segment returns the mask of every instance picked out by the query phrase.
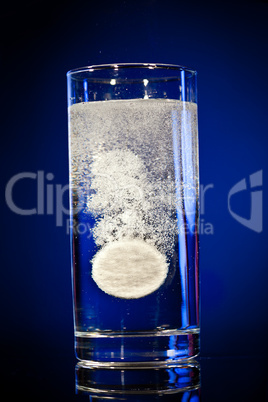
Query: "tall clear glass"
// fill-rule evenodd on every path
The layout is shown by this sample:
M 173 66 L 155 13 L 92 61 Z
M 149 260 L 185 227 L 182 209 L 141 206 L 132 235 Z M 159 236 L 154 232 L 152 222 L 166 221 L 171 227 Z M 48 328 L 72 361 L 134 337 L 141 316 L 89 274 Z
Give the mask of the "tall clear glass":
M 188 68 L 174 65 L 148 64 L 114 64 L 78 68 L 67 73 L 68 89 L 69 143 L 72 261 L 75 332 L 75 346 L 77 358 L 99 366 L 166 365 L 196 357 L 199 351 L 199 296 L 198 251 L 199 181 L 196 72 Z

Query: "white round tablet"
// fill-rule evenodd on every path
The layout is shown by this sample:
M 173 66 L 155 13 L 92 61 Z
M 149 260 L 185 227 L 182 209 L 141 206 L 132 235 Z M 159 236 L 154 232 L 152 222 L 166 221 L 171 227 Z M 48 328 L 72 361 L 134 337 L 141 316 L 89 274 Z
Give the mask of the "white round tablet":
M 92 277 L 100 289 L 108 294 L 119 298 L 130 299 L 135 299 L 143 297 L 150 294 L 159 288 L 165 281 L 168 271 L 168 267 L 165 257 L 153 246 L 142 240 L 126 240 L 113 242 L 100 249 L 92 261 Z

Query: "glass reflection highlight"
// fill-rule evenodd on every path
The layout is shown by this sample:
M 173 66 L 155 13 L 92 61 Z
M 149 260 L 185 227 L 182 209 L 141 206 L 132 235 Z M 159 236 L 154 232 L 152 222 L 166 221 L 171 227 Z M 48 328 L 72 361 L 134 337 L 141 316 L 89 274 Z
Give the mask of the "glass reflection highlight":
M 193 360 L 190 364 L 179 366 L 175 365 L 167 367 L 164 366 L 155 368 L 143 366 L 144 367 L 131 367 L 97 368 L 84 362 L 79 362 L 76 366 L 76 394 L 85 394 L 89 396 L 89 401 L 102 401 L 110 400 L 136 402 L 149 402 L 153 401 L 168 402 L 200 402 L 200 367 L 199 363 Z

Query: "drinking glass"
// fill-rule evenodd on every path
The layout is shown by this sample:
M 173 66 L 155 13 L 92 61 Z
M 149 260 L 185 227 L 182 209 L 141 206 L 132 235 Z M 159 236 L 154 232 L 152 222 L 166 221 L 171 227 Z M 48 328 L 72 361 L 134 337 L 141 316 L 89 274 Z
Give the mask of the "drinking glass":
M 152 64 L 113 64 L 90 66 L 67 72 L 68 90 L 70 192 L 70 211 L 74 315 L 76 358 L 101 367 L 144 365 L 156 367 L 193 358 L 199 354 L 199 291 L 198 256 L 199 179 L 196 74 L 192 69 L 175 65 Z

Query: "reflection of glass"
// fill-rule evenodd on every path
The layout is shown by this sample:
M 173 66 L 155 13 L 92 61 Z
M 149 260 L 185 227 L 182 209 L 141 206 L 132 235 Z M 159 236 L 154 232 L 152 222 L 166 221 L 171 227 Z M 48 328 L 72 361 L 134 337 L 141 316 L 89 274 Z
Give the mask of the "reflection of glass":
M 121 368 L 98 368 L 88 365 L 83 362 L 78 363 L 76 367 L 76 387 L 77 393 L 87 394 L 91 396 L 92 400 L 98 399 L 102 397 L 117 400 L 137 401 L 137 394 L 139 401 L 156 401 L 159 397 L 162 402 L 175 400 L 185 402 L 198 402 L 200 391 L 200 365 L 193 360 L 191 364 L 169 367 L 148 368 L 144 367 L 123 369 Z
M 138 64 L 126 65 L 92 66 L 68 72 L 69 134 L 70 158 L 70 183 L 76 351 L 78 359 L 97 362 L 118 364 L 148 362 L 155 365 L 196 356 L 199 352 L 198 233 L 198 153 L 196 87 L 196 73 L 190 69 L 171 65 Z

